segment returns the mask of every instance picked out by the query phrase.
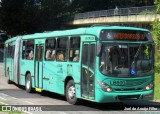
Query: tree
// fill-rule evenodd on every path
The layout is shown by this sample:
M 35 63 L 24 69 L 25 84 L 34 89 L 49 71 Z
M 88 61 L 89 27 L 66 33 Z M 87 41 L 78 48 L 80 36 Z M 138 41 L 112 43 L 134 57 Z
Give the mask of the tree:
M 6 31 L 11 34 L 18 33 L 20 32 L 23 27 L 22 17 L 23 11 L 23 9 L 22 11 L 25 1 L 26 0 L 2 0 L 1 15 L 2 13 L 1 19 L 1 23 L 0 21 L 2 29 Z
M 94 11 L 101 10 L 113 9 L 117 6 L 118 8 L 131 7 L 137 7 L 141 5 L 152 5 L 153 1 L 151 0 L 100 0 L 2 0 L 2 6 L 0 10 L 0 29 L 2 29 L 6 31 L 10 34 L 16 36 L 14 35 L 22 34 L 27 32 L 29 34 L 37 32 L 49 31 L 54 30 L 60 29 L 61 24 L 63 24 L 63 17 L 69 15 L 71 15 L 77 13 Z
M 160 55 L 158 47 L 159 49 L 160 47 L 160 18 L 159 18 L 155 19 L 155 20 L 152 25 L 153 27 L 153 32 L 152 30 L 154 41 L 156 46 L 154 47 L 156 47 L 155 60 L 156 61 L 155 64 L 155 71 L 158 72 L 159 72 L 160 66 L 160 60 L 159 62 L 160 58 Z M 157 13 L 160 14 L 160 0 L 155 0 L 155 2 L 154 2 L 157 7 Z
M 159 18 L 155 19 L 155 20 L 152 25 L 153 27 L 153 34 L 154 40 L 156 44 L 156 45 L 160 45 L 160 19 Z M 157 13 L 160 14 L 160 0 L 155 0 L 155 4 L 157 7 Z

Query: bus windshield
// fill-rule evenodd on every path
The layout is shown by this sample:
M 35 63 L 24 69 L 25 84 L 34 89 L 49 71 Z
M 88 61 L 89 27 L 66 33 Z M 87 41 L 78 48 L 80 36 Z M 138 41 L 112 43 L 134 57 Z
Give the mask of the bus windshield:
M 100 70 L 102 73 L 103 74 L 108 76 L 123 77 L 132 77 L 149 75 L 153 73 L 153 46 L 150 44 L 121 44 L 113 43 L 115 44 L 107 43 L 102 43 L 102 54 L 100 58 Z

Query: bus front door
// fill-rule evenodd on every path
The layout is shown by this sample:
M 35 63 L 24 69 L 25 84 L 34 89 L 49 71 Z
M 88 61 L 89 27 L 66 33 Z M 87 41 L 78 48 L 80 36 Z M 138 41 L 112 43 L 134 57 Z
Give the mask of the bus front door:
M 90 43 L 85 43 L 83 44 L 82 55 L 82 68 L 81 72 L 82 70 L 81 75 L 81 90 L 82 90 L 81 94 L 83 98 L 93 100 L 95 99 L 95 56 L 96 58 L 95 54 L 96 50 L 95 46 L 96 48 L 96 43 L 94 42 Z
M 34 67 L 35 71 L 35 87 L 37 88 L 41 88 L 42 90 L 43 84 L 43 78 L 42 80 L 43 76 L 43 57 L 44 49 L 44 45 L 40 44 L 37 44 L 36 47 L 36 51 L 34 52 L 36 52 L 35 56 L 36 54 L 35 59 L 35 69 Z

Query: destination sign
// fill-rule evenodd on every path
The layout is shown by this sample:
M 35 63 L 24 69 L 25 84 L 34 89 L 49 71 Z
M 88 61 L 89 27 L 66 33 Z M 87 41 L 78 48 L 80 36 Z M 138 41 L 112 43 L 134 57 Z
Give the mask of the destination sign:
M 100 40 L 123 40 L 138 41 L 147 41 L 152 39 L 150 33 L 148 32 L 143 31 L 129 30 L 102 30 L 100 34 Z
M 142 34 L 138 33 L 137 34 L 131 33 L 114 33 L 114 39 L 119 40 L 145 40 L 145 34 L 144 34 L 140 33 Z

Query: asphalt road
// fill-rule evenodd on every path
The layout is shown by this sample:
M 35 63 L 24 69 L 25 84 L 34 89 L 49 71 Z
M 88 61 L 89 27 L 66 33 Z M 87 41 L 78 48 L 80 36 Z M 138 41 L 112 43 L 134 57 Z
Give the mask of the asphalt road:
M 3 70 L 3 63 L 0 63 L 0 103 L 8 104 L 9 105 L 13 106 L 22 107 L 24 108 L 29 106 L 34 107 L 38 107 L 37 109 L 41 110 L 45 110 L 45 112 L 47 114 L 47 113 L 73 114 L 78 113 L 76 112 L 83 114 L 95 114 L 99 113 L 101 114 L 106 113 L 108 112 L 114 114 L 125 113 L 136 114 L 134 113 L 142 114 L 146 114 L 146 111 L 141 111 L 145 109 L 148 110 L 149 110 L 149 114 L 152 112 L 154 114 L 160 113 L 160 112 L 157 111 L 156 107 L 160 107 L 160 102 L 148 101 L 138 101 L 140 102 L 134 101 L 130 102 L 116 103 L 107 103 L 103 104 L 90 102 L 86 101 L 81 101 L 83 102 L 79 105 L 69 105 L 64 96 L 61 96 L 57 94 L 45 91 L 44 91 L 41 93 L 33 92 L 35 93 L 27 93 L 24 88 L 24 87 L 16 85 L 17 84 L 7 84 L 5 77 L 4 79 Z M 44 113 L 44 112 L 34 111 L 30 111 L 26 112 L 24 109 L 25 113 L 27 113 L 34 114 L 32 113 L 39 114 Z M 126 109 L 125 111 L 123 110 Z

